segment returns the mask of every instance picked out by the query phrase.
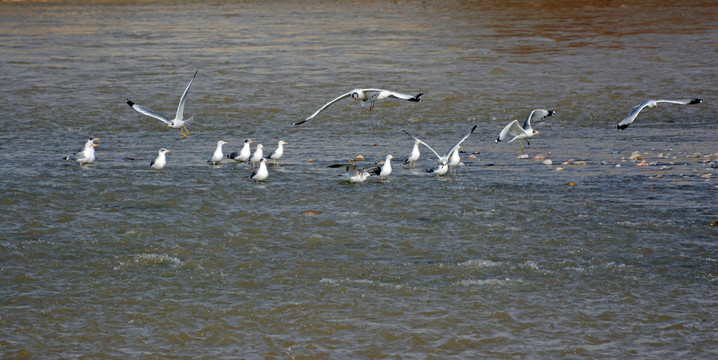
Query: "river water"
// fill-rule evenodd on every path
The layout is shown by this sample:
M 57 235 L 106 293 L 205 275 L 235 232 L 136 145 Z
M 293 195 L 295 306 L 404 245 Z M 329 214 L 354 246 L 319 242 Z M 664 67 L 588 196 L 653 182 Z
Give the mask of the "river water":
M 718 218 L 718 101 L 718 5 L 713 1 L 605 1 L 399 2 L 355 1 L 124 1 L 0 2 L 1 119 L 0 146 L 0 358 L 299 358 L 303 359 L 390 358 L 427 359 L 464 358 L 718 358 L 718 226 L 711 226 Z M 238 150 L 246 137 L 272 151 L 280 139 L 288 142 L 283 157 L 264 183 L 251 182 L 249 165 L 226 162 L 216 167 L 206 164 L 218 140 L 226 140 L 225 153 Z M 444 153 L 476 123 L 476 131 L 462 146 L 462 164 L 454 175 L 439 177 L 425 172 L 436 159 L 425 147 L 415 169 L 400 166 L 414 144 L 402 128 Z M 301 126 L 290 126 L 353 87 L 383 88 L 411 94 L 425 92 L 421 103 L 384 99 L 372 110 L 347 98 Z M 125 97 L 170 116 L 174 113 L 180 94 L 198 68 L 184 114 L 195 117 L 188 138 L 125 105 Z M 362 184 L 347 184 L 342 170 L 326 167 L 362 155 L 370 166 L 389 154 L 397 158 L 387 182 L 373 177 Z M 533 126 L 542 133 L 527 143 L 493 143 L 501 128 L 513 119 L 523 120 L 534 107 L 554 110 L 557 114 Z M 643 111 L 631 127 L 619 132 L 615 125 L 646 98 L 704 98 L 700 105 L 664 105 Z M 91 136 L 100 138 L 96 164 L 85 166 L 63 159 Z M 148 166 L 161 146 L 173 150 L 163 171 Z M 646 161 L 630 160 L 635 151 Z

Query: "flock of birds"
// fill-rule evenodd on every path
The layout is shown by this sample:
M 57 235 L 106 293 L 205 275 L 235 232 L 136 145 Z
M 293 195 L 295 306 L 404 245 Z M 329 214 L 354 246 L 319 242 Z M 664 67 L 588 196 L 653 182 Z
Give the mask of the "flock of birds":
M 249 177 L 255 181 L 264 181 L 269 175 L 266 163 L 271 160 L 277 167 L 284 150 L 285 141 L 279 141 L 276 150 L 265 156 L 262 144 L 258 144 L 254 152 L 251 151 L 252 139 L 246 139 L 240 151 L 229 154 L 227 158 L 243 163 L 251 163 L 254 171 Z M 402 131 L 415 140 L 411 153 L 403 162 L 413 168 L 420 156 L 419 145 L 424 145 L 438 157 L 437 167 L 426 170 L 440 176 L 450 171 L 454 173 L 460 162 L 459 152 L 461 145 L 474 131 L 478 125 L 474 125 L 466 135 L 445 154 L 441 155 L 424 141 L 402 129 Z M 291 125 L 300 125 L 314 118 L 333 104 L 343 99 L 351 97 L 352 99 L 370 103 L 370 110 L 373 110 L 376 101 L 392 98 L 414 102 L 421 102 L 423 93 L 412 95 L 381 89 L 360 89 L 356 88 L 330 101 L 306 118 Z M 541 133 L 532 128 L 531 122 L 537 123 L 555 114 L 554 110 L 534 109 L 520 126 L 518 120 L 513 120 L 502 129 L 495 141 L 499 143 L 512 136 L 508 143 L 519 140 L 523 152 L 523 140 L 529 145 L 529 139 Z M 166 124 L 168 128 L 176 128 L 186 139 L 190 133 L 188 127 L 194 118 L 184 119 L 184 108 L 190 88 L 197 74 L 197 69 L 182 95 L 174 119 L 170 120 L 167 116 L 149 109 L 126 98 L 127 105 L 141 114 L 155 118 Z M 361 167 L 353 162 L 329 165 L 330 168 L 345 168 L 348 172 L 348 181 L 352 183 L 360 183 L 377 174 L 383 181 L 392 173 L 391 160 L 396 158 L 388 154 L 381 166 Z M 662 103 L 685 105 L 696 104 L 703 102 L 701 98 L 680 100 L 647 100 L 632 109 L 629 115 L 616 126 L 620 130 L 625 130 L 645 107 L 653 108 Z M 95 148 L 100 138 L 89 138 L 82 149 L 74 154 L 67 156 L 66 160 L 73 158 L 80 164 L 92 164 L 95 160 Z M 162 148 L 155 159 L 150 165 L 151 169 L 162 170 L 167 163 L 166 154 L 173 151 Z M 215 165 L 220 163 L 225 159 L 222 148 L 227 142 L 220 140 L 208 162 Z

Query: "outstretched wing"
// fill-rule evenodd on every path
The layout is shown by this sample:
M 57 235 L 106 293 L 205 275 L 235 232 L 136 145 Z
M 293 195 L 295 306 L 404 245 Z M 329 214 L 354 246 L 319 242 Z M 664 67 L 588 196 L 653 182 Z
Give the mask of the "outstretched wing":
M 407 130 L 402 129 L 403 132 L 410 136 L 424 145 L 429 149 L 436 155 L 440 162 L 442 161 L 442 157 L 432 148 L 426 143 L 424 141 L 417 138 L 406 131 Z
M 378 96 L 380 99 L 387 98 L 393 98 L 410 101 L 419 102 L 423 101 L 419 98 L 425 93 L 422 92 L 416 95 L 410 95 L 393 91 L 380 89 L 362 89 L 363 92 L 374 92 L 374 94 L 367 99 L 371 101 Z
M 198 69 L 197 69 L 194 74 L 191 80 L 187 86 L 182 96 L 181 97 L 177 110 L 176 115 L 176 119 L 181 120 L 183 120 L 183 113 L 187 96 L 193 81 L 196 75 L 197 75 Z
M 555 112 L 553 111 L 542 109 L 534 109 L 529 115 L 526 119 L 523 125 L 523 129 L 527 131 L 531 131 L 531 121 L 538 122 L 546 118 L 555 114 Z
M 128 99 L 126 99 L 126 103 L 132 108 L 137 111 L 143 114 L 160 120 L 169 125 L 170 124 L 170 120 L 165 116 L 157 112 L 155 112 L 147 108 L 135 103 L 132 101 Z
M 673 100 L 655 100 L 656 103 L 668 103 L 684 105 L 693 104 L 697 104 L 703 102 L 703 98 L 695 98 L 691 99 Z
M 452 154 L 474 131 L 477 128 L 478 124 L 475 124 L 467 134 L 455 145 L 447 152 L 446 158 L 448 159 Z
M 522 128 L 518 125 L 518 120 L 514 120 L 507 125 L 506 125 L 499 135 L 495 141 L 497 143 L 502 141 L 505 140 L 509 133 L 515 136 L 522 134 L 524 132 Z
M 639 105 L 633 108 L 630 114 L 616 126 L 620 130 L 622 130 L 628 127 L 635 119 L 642 109 L 649 105 L 653 100 L 648 99 L 650 100 L 646 100 Z
M 292 124 L 293 125 L 298 125 L 310 120 L 316 116 L 321 112 L 336 102 L 343 99 L 348 97 L 351 96 L 351 91 L 340 96 L 329 102 L 323 106 L 311 115 L 303 120 Z

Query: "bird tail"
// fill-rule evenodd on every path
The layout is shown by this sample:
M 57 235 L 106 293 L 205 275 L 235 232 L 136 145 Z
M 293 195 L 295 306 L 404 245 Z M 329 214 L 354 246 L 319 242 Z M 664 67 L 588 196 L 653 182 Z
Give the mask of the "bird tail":
M 236 152 L 232 152 L 232 153 L 227 155 L 227 158 L 230 159 L 235 159 L 238 155 L 238 153 Z

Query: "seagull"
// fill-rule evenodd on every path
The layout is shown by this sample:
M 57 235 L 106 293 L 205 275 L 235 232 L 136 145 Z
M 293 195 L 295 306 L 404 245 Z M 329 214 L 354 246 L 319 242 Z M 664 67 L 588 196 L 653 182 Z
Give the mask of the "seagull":
M 263 146 L 262 144 L 258 144 L 255 151 L 250 159 L 250 161 L 252 164 L 252 168 L 254 169 L 255 164 L 259 163 L 263 157 Z
M 222 146 L 228 142 L 222 141 L 221 140 L 217 142 L 217 146 L 212 156 L 208 162 L 212 163 L 212 165 L 215 165 L 220 164 L 223 158 Z
M 262 158 L 260 161 L 258 170 L 252 173 L 250 177 L 250 178 L 256 182 L 263 181 L 268 177 L 268 170 L 266 164 L 266 159 Z
M 343 164 L 334 164 L 327 166 L 330 168 L 337 168 L 344 167 L 348 171 L 352 171 L 348 176 L 348 181 L 351 183 L 363 183 L 371 175 L 370 171 L 374 172 L 380 168 L 376 166 L 365 168 L 361 168 L 356 164 L 348 163 Z
M 528 139 L 541 133 L 532 129 L 531 124 L 532 119 L 536 122 L 540 121 L 547 117 L 554 115 L 554 111 L 539 109 L 534 109 L 526 119 L 522 127 L 518 125 L 518 120 L 514 120 L 504 127 L 495 141 L 497 143 L 503 141 L 509 133 L 515 136 L 507 142 L 510 143 L 518 139 L 521 145 L 521 149 L 523 152 L 523 147 L 522 140 L 526 140 L 528 147 L 530 144 Z
M 378 171 L 375 171 L 375 174 L 380 176 L 381 180 L 386 180 L 387 178 L 391 173 L 392 172 L 391 161 L 391 160 L 395 158 L 391 155 L 387 155 L 385 159 L 384 163 Z
M 232 154 L 227 155 L 227 158 L 232 159 L 238 162 L 244 162 L 248 161 L 251 154 L 250 145 L 250 144 L 255 142 L 250 139 L 246 139 L 242 148 L 239 153 L 235 152 L 230 153 Z
M 99 146 L 93 142 L 101 140 L 98 138 L 88 138 L 83 148 L 79 150 L 74 154 L 68 155 L 64 160 L 70 160 L 70 158 L 74 156 L 77 162 L 81 164 L 89 164 L 95 162 L 95 147 Z
M 693 104 L 698 104 L 704 101 L 700 98 L 693 98 L 695 99 L 673 100 L 646 100 L 639 105 L 633 108 L 633 109 L 629 115 L 617 125 L 618 130 L 623 130 L 629 126 L 633 122 L 637 116 L 645 107 L 652 108 L 656 107 L 660 103 L 667 103 L 684 105 Z
M 274 150 L 267 158 L 267 159 L 272 160 L 274 160 L 275 166 L 276 167 L 280 166 L 279 165 L 278 160 L 282 157 L 283 153 L 283 145 L 287 144 L 289 144 L 283 141 L 279 141 L 278 144 L 277 149 Z
M 415 167 L 415 162 L 419 159 L 420 155 L 419 144 L 423 143 L 419 140 L 415 140 L 411 154 L 404 160 L 404 164 L 408 163 L 410 167 Z
M 460 159 L 459 150 L 463 148 L 461 146 L 457 147 L 456 147 L 452 153 L 449 158 L 448 166 L 451 171 L 455 174 L 456 172 L 456 168 L 460 163 Z
M 166 158 L 165 154 L 167 153 L 171 153 L 173 151 L 162 148 L 158 151 L 158 156 L 151 162 L 150 166 L 154 169 L 159 170 L 163 169 L 166 164 Z
M 440 176 L 445 174 L 448 169 L 448 164 L 450 156 L 457 150 L 460 146 L 474 131 L 477 128 L 478 124 L 475 124 L 467 134 L 443 156 L 440 155 L 432 148 L 425 142 L 415 137 L 406 131 L 402 129 L 402 131 L 413 138 L 417 141 L 419 141 L 433 152 L 437 156 L 439 160 L 437 168 L 429 171 L 434 173 Z
M 423 94 L 423 92 L 414 96 L 387 90 L 377 89 L 359 89 L 357 88 L 336 98 L 323 106 L 311 115 L 303 120 L 292 124 L 293 125 L 298 125 L 310 120 L 316 116 L 331 105 L 338 101 L 351 96 L 355 100 L 368 101 L 371 103 L 370 110 L 373 110 L 376 101 L 388 98 L 393 98 L 415 102 L 422 102 L 420 98 Z
M 179 130 L 186 139 L 190 133 L 186 126 L 192 122 L 193 118 L 186 120 L 185 121 L 183 116 L 186 99 L 193 81 L 198 71 L 197 69 L 181 97 L 176 113 L 175 118 L 171 120 L 162 114 L 153 111 L 147 108 L 135 103 L 129 99 L 126 99 L 126 103 L 135 110 L 143 114 L 160 120 L 167 124 L 167 128 L 175 128 Z M 182 130 L 183 127 L 186 132 L 186 135 Z

